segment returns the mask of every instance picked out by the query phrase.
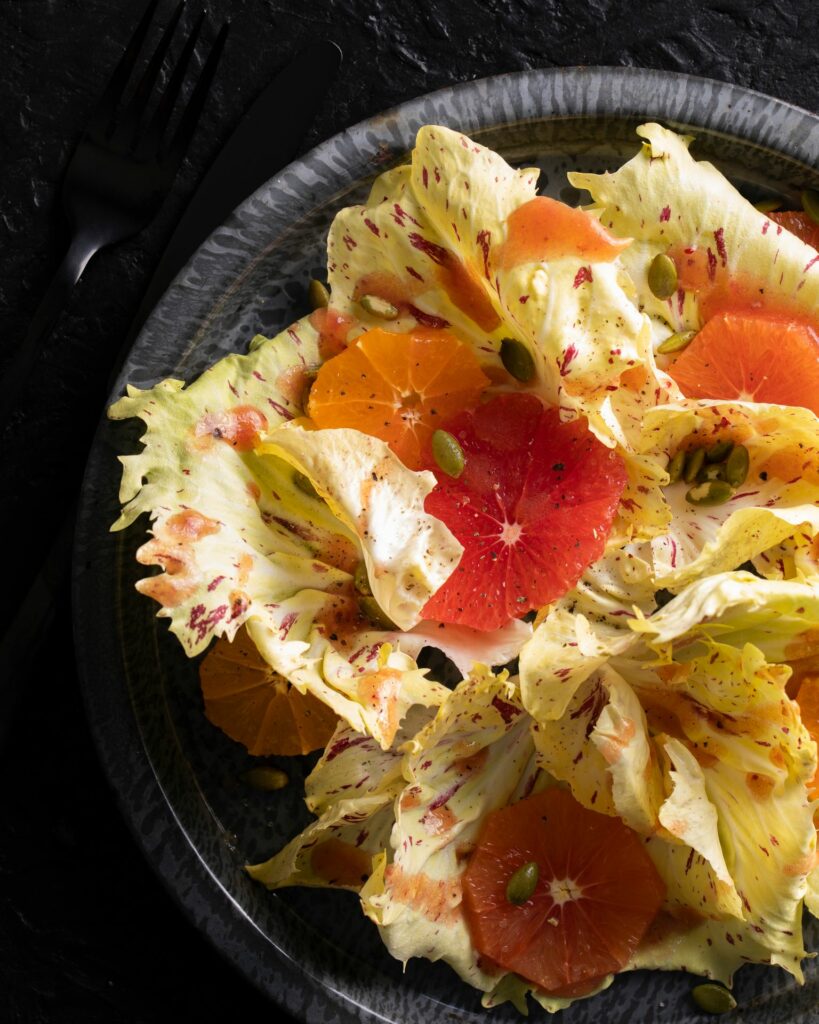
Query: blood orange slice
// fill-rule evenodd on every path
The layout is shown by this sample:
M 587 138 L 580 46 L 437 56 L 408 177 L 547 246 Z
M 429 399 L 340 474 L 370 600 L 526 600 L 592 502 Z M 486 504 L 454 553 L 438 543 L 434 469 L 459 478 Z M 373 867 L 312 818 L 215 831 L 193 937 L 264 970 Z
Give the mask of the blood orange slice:
M 488 815 L 463 878 L 464 912 L 474 945 L 482 955 L 552 993 L 577 994 L 592 980 L 625 967 L 664 901 L 666 888 L 646 851 L 643 839 L 617 819 L 582 808 L 566 790 L 552 788 Z M 517 906 L 507 899 L 508 880 L 523 865 L 532 862 L 538 866 L 538 881 L 528 901 Z
M 623 460 L 589 433 L 585 420 L 561 423 L 556 409 L 546 409 L 532 394 L 500 394 L 473 412 L 465 412 L 446 426 L 462 446 L 467 464 L 458 480 L 446 475 L 431 461 L 427 464 L 436 474 L 438 485 L 425 501 L 425 509 L 448 526 L 465 549 L 456 570 L 424 607 L 424 617 L 437 621 L 458 623 L 484 630 L 494 629 L 561 596 L 575 584 L 585 568 L 602 555 L 626 477 Z
M 423 449 L 442 422 L 477 402 L 489 379 L 483 372 L 470 348 L 444 329 L 419 328 L 407 334 L 392 333 L 376 327 L 366 332 L 343 352 L 322 366 L 310 391 L 308 413 L 319 428 L 348 427 L 381 438 L 410 469 L 419 469 Z
M 698 399 L 733 399 L 805 407 L 819 415 L 819 338 L 808 325 L 777 318 L 724 314 L 710 319 L 668 370 L 686 396 Z

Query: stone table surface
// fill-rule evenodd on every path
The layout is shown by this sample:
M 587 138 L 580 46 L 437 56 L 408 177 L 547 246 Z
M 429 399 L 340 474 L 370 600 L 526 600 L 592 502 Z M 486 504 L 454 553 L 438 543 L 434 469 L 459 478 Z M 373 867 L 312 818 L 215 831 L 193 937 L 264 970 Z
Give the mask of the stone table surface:
M 233 27 L 223 63 L 195 140 L 162 213 L 145 232 L 94 259 L 44 350 L 18 416 L 2 436 L 0 501 L 19 505 L 20 530 L 4 537 L 3 622 L 13 607 L 73 496 L 49 484 L 68 453 L 84 453 L 103 402 L 110 352 L 124 338 L 159 255 L 199 176 L 245 107 L 297 47 L 318 36 L 333 38 L 344 49 L 345 63 L 304 144 L 305 149 L 377 111 L 444 85 L 507 71 L 582 64 L 629 65 L 689 72 L 741 84 L 816 111 L 819 107 L 815 5 L 803 0 L 772 4 L 741 0 L 648 0 L 641 4 L 609 0 L 569 3 L 564 0 L 312 0 L 206 0 L 215 22 L 229 16 Z M 64 586 L 53 627 L 31 654 L 23 691 L 4 723 L 6 739 L 0 750 L 0 1022 L 111 1024 L 248 1018 L 271 1012 L 270 1004 L 235 973 L 188 923 L 154 877 L 117 812 L 85 723 L 73 658 L 70 599 Z M 67 235 L 56 195 L 62 172 L 105 81 L 131 33 L 139 8 L 126 0 L 3 0 L 0 9 L 0 374 L 7 365 L 62 254 Z

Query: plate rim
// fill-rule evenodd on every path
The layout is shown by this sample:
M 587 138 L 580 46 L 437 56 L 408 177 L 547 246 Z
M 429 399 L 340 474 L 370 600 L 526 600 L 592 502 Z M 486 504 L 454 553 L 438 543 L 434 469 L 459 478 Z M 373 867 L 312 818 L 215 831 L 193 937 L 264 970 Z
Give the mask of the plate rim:
M 370 159 L 369 172 L 378 173 L 379 147 L 386 146 L 391 157 L 408 151 L 423 110 L 429 105 L 447 105 L 447 117 L 442 121 L 467 133 L 504 124 L 572 117 L 611 116 L 689 123 L 773 150 L 810 168 L 819 164 L 819 117 L 804 108 L 743 86 L 690 74 L 652 68 L 587 66 L 519 71 L 452 84 L 395 105 L 331 136 L 288 165 L 242 202 L 189 259 L 150 314 L 130 350 L 104 407 L 121 394 L 135 353 L 146 353 L 152 336 L 175 306 L 184 309 L 192 351 L 208 320 L 202 313 L 207 294 L 223 295 L 226 280 L 236 285 L 260 257 L 257 249 L 232 254 L 222 261 L 220 277 L 192 303 L 188 282 L 202 273 L 204 261 L 220 251 L 220 233 L 241 231 L 242 223 L 259 218 L 260 210 L 276 220 L 275 202 L 279 196 L 292 202 L 295 173 L 308 169 L 321 185 L 321 172 L 339 152 L 351 150 L 358 163 Z M 103 412 L 87 461 L 75 531 L 72 591 L 76 667 L 90 731 L 105 775 L 114 793 L 119 810 L 156 876 L 192 925 L 248 980 L 268 998 L 300 1020 L 308 1022 L 307 1009 L 333 1024 L 384 1019 L 342 992 L 318 986 L 273 945 L 213 873 L 187 835 L 143 745 L 122 676 L 112 684 L 110 666 L 120 662 L 115 630 L 100 632 L 87 612 L 95 608 L 96 570 L 100 568 L 98 508 L 110 483 L 111 450 L 106 439 L 108 422 Z M 476 116 L 462 120 L 455 115 L 459 104 L 492 92 L 508 101 L 514 114 L 515 102 L 534 108 L 520 117 L 503 120 L 485 116 L 489 106 L 475 105 Z M 783 137 L 725 130 L 724 116 L 744 104 L 749 114 L 769 113 L 769 126 L 789 126 Z M 710 106 L 695 120 L 682 117 L 688 101 L 705 93 L 721 105 L 719 115 Z M 146 831 L 144 807 L 147 802 L 164 827 Z M 624 106 L 612 109 L 611 92 L 598 88 L 604 81 L 608 90 L 618 89 Z M 292 212 L 279 217 L 274 241 L 294 218 Z M 307 983 L 310 998 L 298 999 L 295 992 Z M 668 93 L 656 89 L 647 104 L 646 91 L 663 84 Z M 264 961 L 264 972 L 252 969 L 259 958 Z M 309 210 L 310 194 L 298 197 Z M 548 97 L 557 109 L 542 109 Z M 184 874 L 187 886 L 181 891 L 178 878 Z M 335 168 L 327 180 L 340 174 Z

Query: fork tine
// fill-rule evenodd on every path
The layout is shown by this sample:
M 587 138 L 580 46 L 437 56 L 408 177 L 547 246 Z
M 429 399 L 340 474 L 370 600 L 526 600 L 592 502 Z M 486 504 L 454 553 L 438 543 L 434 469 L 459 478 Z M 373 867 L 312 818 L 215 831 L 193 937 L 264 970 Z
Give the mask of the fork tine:
M 175 134 L 162 159 L 169 171 L 175 169 L 181 161 L 196 127 L 214 76 L 217 69 L 231 24 L 227 20 L 223 25 L 212 47 L 190 99 L 185 109 Z
M 185 75 L 201 31 L 206 16 L 204 10 L 199 16 L 187 40 L 169 81 L 161 97 L 145 136 L 144 144 L 152 148 L 157 148 L 169 121 L 184 80 Z
M 107 127 L 116 108 L 130 76 L 153 19 L 159 0 L 150 1 L 125 51 L 111 77 L 89 122 L 89 129 L 103 129 Z
M 186 0 L 180 0 L 167 24 L 162 36 L 146 68 L 122 117 L 125 124 L 132 120 L 135 127 L 146 109 L 152 93 L 155 82 L 160 72 L 174 33 L 185 6 Z

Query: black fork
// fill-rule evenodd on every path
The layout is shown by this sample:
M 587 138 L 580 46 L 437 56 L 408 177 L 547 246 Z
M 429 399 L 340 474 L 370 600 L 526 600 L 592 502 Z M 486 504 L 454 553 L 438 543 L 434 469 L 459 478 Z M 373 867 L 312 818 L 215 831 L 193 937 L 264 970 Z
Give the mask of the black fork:
M 186 2 L 181 0 L 171 16 L 160 40 L 127 100 L 128 85 L 134 79 L 139 57 L 160 0 L 151 0 L 100 100 L 66 170 L 61 193 L 62 203 L 72 234 L 70 245 L 0 386 L 0 427 L 7 421 L 34 366 L 40 347 L 92 256 L 101 249 L 135 235 L 154 218 L 169 191 L 195 129 L 222 53 L 229 27 L 226 22 L 221 27 L 173 132 L 168 131 L 206 16 L 200 13 L 163 88 L 159 91 L 150 114 L 155 88 Z

